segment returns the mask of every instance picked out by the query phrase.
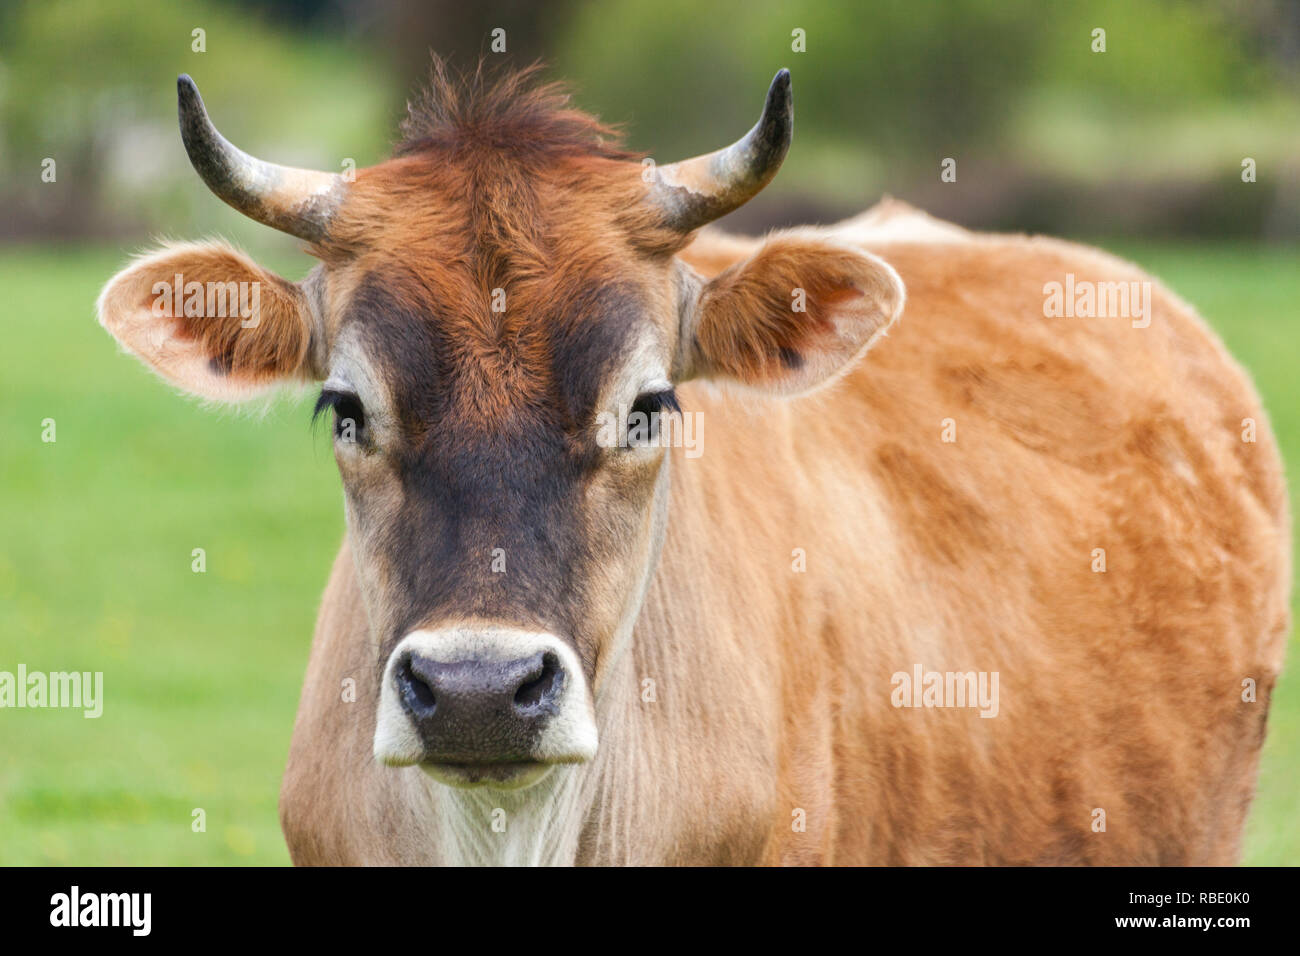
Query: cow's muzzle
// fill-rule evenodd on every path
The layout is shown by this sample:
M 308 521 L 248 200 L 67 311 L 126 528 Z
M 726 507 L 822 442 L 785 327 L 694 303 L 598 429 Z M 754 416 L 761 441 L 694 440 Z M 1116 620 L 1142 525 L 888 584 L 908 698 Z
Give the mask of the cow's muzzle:
M 596 750 L 596 732 L 583 674 L 574 652 L 554 635 L 499 629 L 454 629 L 411 632 L 394 649 L 385 669 L 374 742 L 375 757 L 390 766 L 418 765 L 439 782 L 458 787 L 490 786 L 516 788 L 536 783 L 556 764 L 589 760 Z

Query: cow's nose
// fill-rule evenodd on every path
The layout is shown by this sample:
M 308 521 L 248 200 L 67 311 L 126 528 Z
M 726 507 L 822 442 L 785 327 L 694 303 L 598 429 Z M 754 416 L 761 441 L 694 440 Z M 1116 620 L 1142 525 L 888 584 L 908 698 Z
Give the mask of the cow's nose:
M 512 762 L 532 759 L 544 722 L 556 711 L 565 675 L 557 655 L 540 651 L 528 657 L 504 661 L 484 660 L 439 661 L 411 652 L 397 666 L 395 677 L 402 703 L 423 743 L 425 761 L 436 763 Z

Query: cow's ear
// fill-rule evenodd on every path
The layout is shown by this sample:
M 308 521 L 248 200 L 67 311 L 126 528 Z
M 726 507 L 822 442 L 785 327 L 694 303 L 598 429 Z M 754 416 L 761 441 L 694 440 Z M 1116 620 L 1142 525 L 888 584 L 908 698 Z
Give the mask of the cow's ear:
M 773 237 L 752 257 L 734 265 L 704 285 L 687 332 L 684 378 L 698 377 L 728 380 L 765 391 L 788 395 L 802 394 L 833 380 L 848 369 L 901 314 L 905 289 L 895 270 L 879 258 L 848 246 L 798 234 Z
M 218 401 L 239 401 L 256 395 L 279 382 L 309 376 L 310 311 L 302 288 L 262 268 L 238 250 L 219 242 L 173 244 L 139 259 L 110 280 L 98 299 L 99 322 L 123 345 L 165 379 L 191 393 Z

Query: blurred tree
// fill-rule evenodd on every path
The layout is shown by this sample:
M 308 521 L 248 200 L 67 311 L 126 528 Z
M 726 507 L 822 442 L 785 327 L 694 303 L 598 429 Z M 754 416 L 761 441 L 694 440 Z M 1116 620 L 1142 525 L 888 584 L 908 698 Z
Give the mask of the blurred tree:
M 425 77 L 431 49 L 461 69 L 475 66 L 480 56 L 491 55 L 491 32 L 497 28 L 504 30 L 505 53 L 513 63 L 524 64 L 546 57 L 567 24 L 573 4 L 570 0 L 495 0 L 491 2 L 466 2 L 462 0 L 425 0 L 415 3 L 404 0 L 335 0 L 335 4 L 352 27 L 380 41 L 401 73 L 415 82 Z
M 862 208 L 886 190 L 973 225 L 1028 225 L 1057 231 L 1152 228 L 1294 235 L 1300 232 L 1300 160 L 1293 143 L 1300 120 L 1300 2 L 1290 0 L 1107 0 L 1046 4 L 1033 0 L 655 0 L 483 0 L 31 0 L 0 11 L 0 197 L 9 211 L 0 235 L 101 233 L 144 221 L 177 229 L 233 222 L 233 212 L 215 215 L 188 173 L 174 128 L 174 75 L 192 71 L 222 128 L 244 147 L 279 161 L 334 169 L 345 156 L 363 165 L 384 156 L 408 94 L 423 82 L 431 48 L 464 69 L 482 57 L 520 65 L 545 58 L 553 76 L 574 82 L 579 105 L 626 127 L 631 145 L 667 161 L 713 148 L 741 134 L 755 117 L 774 70 L 787 65 L 795 74 L 796 148 L 762 204 L 743 207 L 732 224 L 744 228 L 832 217 Z M 45 156 L 59 160 L 59 190 L 39 190 L 39 164 Z M 1243 192 L 1236 172 L 1244 155 L 1259 162 L 1258 188 Z M 939 182 L 940 162 L 958 159 L 957 183 Z M 207 53 L 191 52 L 191 29 L 207 30 Z M 1091 33 L 1107 30 L 1106 53 L 1092 52 Z M 491 51 L 494 29 L 504 29 L 505 55 Z
M 374 51 L 333 38 L 291 38 L 242 9 L 209 0 L 183 0 L 162 4 L 154 0 L 46 0 L 6 8 L 0 18 L 0 199 L 8 213 L 0 225 L 0 234 L 86 235 L 139 230 L 143 223 L 175 230 L 232 223 L 236 214 L 213 202 L 189 168 L 176 127 L 176 76 L 183 71 L 193 74 L 219 127 L 246 149 L 283 163 L 338 169 L 346 156 L 361 164 L 377 161 L 399 113 L 400 99 Z M 56 160 L 57 183 L 42 183 L 39 175 L 43 158 Z

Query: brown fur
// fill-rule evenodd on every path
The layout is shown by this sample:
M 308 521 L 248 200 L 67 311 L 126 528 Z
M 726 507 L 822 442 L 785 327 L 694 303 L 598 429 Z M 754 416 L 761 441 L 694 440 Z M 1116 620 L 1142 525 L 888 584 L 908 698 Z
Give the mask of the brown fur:
M 620 808 L 596 803 L 579 862 L 994 863 L 1230 863 L 1236 861 L 1272 686 L 1280 669 L 1288 625 L 1289 549 L 1287 506 L 1276 447 L 1250 383 L 1188 307 L 1159 287 L 1152 327 L 1135 331 L 1124 320 L 1042 318 L 1042 283 L 1069 269 L 1088 279 L 1136 277 L 1133 267 L 1090 250 L 1049 240 L 976 236 L 958 243 L 891 243 L 872 248 L 903 276 L 910 304 L 897 330 L 831 392 L 791 402 L 732 398 L 703 387 L 683 388 L 684 403 L 706 414 L 714 441 L 698 461 L 677 460 L 668 541 L 636 631 L 630 680 L 651 674 L 661 689 L 657 705 L 635 705 L 627 734 L 601 748 L 634 750 L 640 760 L 609 760 L 610 788 L 633 788 Z M 365 638 L 361 620 L 339 621 L 338 610 L 358 603 L 344 547 L 315 644 L 282 802 L 287 838 L 298 862 L 395 862 L 422 858 L 403 775 L 365 763 L 367 707 L 348 712 L 331 703 L 343 649 Z M 984 720 L 970 711 L 893 709 L 889 675 L 920 661 L 928 668 L 1000 671 L 1002 713 Z M 1239 423 L 1248 416 L 1260 422 L 1259 442 L 1242 446 Z M 1090 571 L 1091 548 L 1107 548 L 1107 573 Z M 1242 703 L 1241 680 L 1257 679 L 1259 703 Z M 793 547 L 808 550 L 808 572 L 791 573 Z M 944 417 L 957 419 L 958 442 L 939 441 Z M 807 833 L 791 831 L 794 809 L 807 811 Z M 1107 811 L 1106 832 L 1092 832 L 1093 808 Z M 687 249 L 687 260 L 709 261 L 713 248 Z M 633 832 L 626 844 L 598 835 Z

